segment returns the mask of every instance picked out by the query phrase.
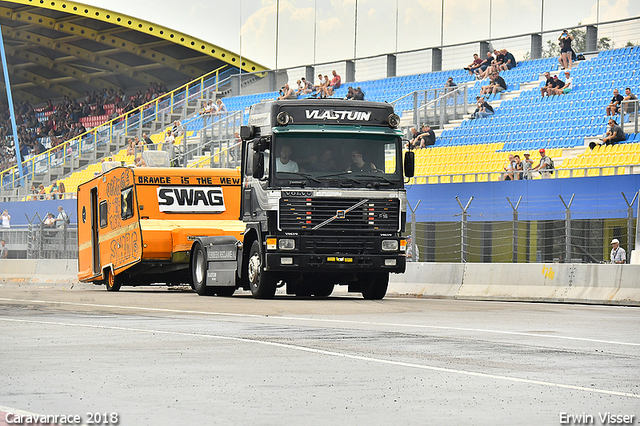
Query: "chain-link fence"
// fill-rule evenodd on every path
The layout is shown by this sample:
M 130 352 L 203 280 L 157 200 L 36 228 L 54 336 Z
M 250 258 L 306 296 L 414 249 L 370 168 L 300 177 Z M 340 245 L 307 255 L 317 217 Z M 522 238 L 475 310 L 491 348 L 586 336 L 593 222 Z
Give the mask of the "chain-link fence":
M 8 252 L 7 258 L 12 259 L 77 259 L 78 255 L 77 232 L 77 228 L 68 226 L 67 224 L 60 228 L 53 226 L 46 225 L 45 222 L 37 220 L 26 226 L 13 226 L 8 229 L 0 229 L 0 238 L 5 241 Z
M 550 197 L 530 197 L 526 200 L 505 198 L 491 200 L 473 210 L 474 199 L 460 200 L 453 196 L 450 203 L 438 204 L 422 202 L 411 208 L 408 214 L 407 234 L 412 236 L 412 253 L 418 253 L 413 257 L 416 261 L 431 262 L 515 262 L 519 263 L 544 262 L 600 263 L 609 261 L 612 239 L 617 238 L 628 253 L 635 247 L 637 224 L 634 205 L 637 205 L 638 193 L 632 194 L 617 193 L 618 199 L 607 206 L 607 199 L 616 195 L 608 194 L 600 199 L 598 195 L 584 196 L 578 205 L 574 204 L 574 194 L 568 197 L 556 196 L 557 209 L 540 208 L 540 202 L 550 203 Z M 599 207 L 589 208 L 590 201 L 600 202 Z M 459 213 L 451 213 L 454 206 Z

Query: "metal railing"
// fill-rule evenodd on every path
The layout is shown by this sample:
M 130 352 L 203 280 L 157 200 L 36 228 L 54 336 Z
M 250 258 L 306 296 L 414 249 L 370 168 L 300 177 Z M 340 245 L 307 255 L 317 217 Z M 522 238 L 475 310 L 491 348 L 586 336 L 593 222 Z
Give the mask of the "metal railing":
M 9 229 L 2 229 L 0 233 L 5 241 L 9 252 L 9 258 L 36 259 L 77 259 L 78 255 L 77 232 L 77 228 L 65 225 L 61 228 L 45 225 L 44 221 L 36 214 L 32 223 L 28 225 L 18 226 L 13 226 Z
M 529 171 L 530 175 L 529 179 L 534 179 L 541 178 L 543 174 L 546 174 L 545 178 L 554 179 L 560 179 L 578 177 L 592 177 L 618 175 L 640 174 L 640 164 L 633 164 L 629 165 L 618 165 L 564 168 L 553 169 L 553 172 Z M 504 180 L 506 172 L 502 171 L 491 171 L 487 172 L 467 172 L 431 175 L 417 175 L 409 181 L 413 184 L 429 183 L 427 184 L 444 183 L 479 182 L 491 182 Z
M 82 166 L 76 161 L 80 159 L 97 160 L 97 149 L 101 146 L 115 142 L 115 148 L 119 149 L 125 145 L 125 137 L 136 135 L 141 139 L 144 125 L 159 122 L 161 126 L 171 123 L 175 117 L 170 117 L 175 111 L 180 110 L 182 118 L 186 118 L 188 112 L 187 108 L 190 100 L 209 97 L 211 92 L 230 82 L 231 77 L 220 80 L 221 73 L 225 65 L 183 85 L 155 99 L 102 124 L 57 146 L 53 147 L 42 153 L 25 160 L 22 164 L 24 177 L 28 181 L 32 181 L 38 176 L 51 180 L 51 168 L 60 166 L 69 173 Z M 18 166 L 16 165 L 0 172 L 0 188 L 6 189 L 20 187 Z
M 622 101 L 620 108 L 621 111 L 620 126 L 625 133 L 638 133 L 639 131 L 638 113 L 640 108 L 639 105 L 640 101 L 636 99 L 637 100 L 632 100 Z M 630 124 L 634 125 L 633 126 L 633 132 L 625 130 L 625 121 L 624 116 L 628 114 L 630 119 Z
M 423 124 L 428 124 L 433 127 L 442 127 L 450 121 L 462 118 L 466 114 L 468 114 L 468 84 L 461 84 L 453 88 L 449 87 L 435 88 L 422 91 L 414 91 L 403 96 L 391 102 L 394 107 L 402 100 L 411 97 L 413 101 L 413 124 L 417 129 Z M 462 103 L 458 102 L 462 96 Z M 419 99 L 422 94 L 422 100 Z

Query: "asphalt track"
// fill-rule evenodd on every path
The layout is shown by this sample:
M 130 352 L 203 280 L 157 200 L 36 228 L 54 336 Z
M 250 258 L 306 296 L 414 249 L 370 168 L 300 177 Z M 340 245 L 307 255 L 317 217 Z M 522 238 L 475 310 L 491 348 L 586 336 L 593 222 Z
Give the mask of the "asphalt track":
M 244 292 L 231 298 L 200 297 L 190 291 L 161 288 L 125 288 L 116 294 L 86 284 L 64 290 L 58 286 L 0 287 L 0 424 L 12 424 L 6 414 L 79 415 L 84 424 L 113 424 L 101 418 L 116 415 L 119 425 L 249 424 L 256 425 L 304 424 L 359 425 L 441 424 L 446 425 L 541 425 L 578 424 L 579 417 L 589 424 L 614 424 L 610 420 L 628 420 L 627 424 L 640 424 L 640 308 L 632 307 L 387 298 L 381 301 L 367 301 L 345 292 L 324 300 L 278 296 L 271 301 L 255 300 Z M 605 412 L 618 417 L 603 420 Z

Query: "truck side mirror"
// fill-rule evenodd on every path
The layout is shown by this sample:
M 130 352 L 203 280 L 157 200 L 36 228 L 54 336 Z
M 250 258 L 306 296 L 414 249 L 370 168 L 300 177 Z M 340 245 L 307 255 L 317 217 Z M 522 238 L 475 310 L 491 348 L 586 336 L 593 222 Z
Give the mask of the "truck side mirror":
M 242 140 L 250 140 L 254 135 L 254 126 L 241 126 L 240 131 L 240 136 Z
M 264 175 L 264 154 L 261 152 L 255 152 L 253 155 L 253 161 L 252 176 L 257 179 L 261 179 Z
M 407 151 L 406 153 L 405 151 L 404 162 L 404 172 L 405 176 L 410 178 L 414 176 L 415 170 L 415 153 L 412 151 Z

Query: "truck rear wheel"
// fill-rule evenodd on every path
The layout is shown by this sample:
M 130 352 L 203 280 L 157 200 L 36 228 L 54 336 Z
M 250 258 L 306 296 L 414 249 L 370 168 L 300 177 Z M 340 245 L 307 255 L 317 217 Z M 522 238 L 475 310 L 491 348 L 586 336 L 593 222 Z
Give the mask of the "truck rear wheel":
M 213 287 L 206 287 L 207 266 L 207 262 L 205 250 L 200 243 L 196 242 L 194 245 L 193 253 L 191 263 L 192 287 L 196 293 L 202 296 L 214 295 Z
M 250 289 L 254 297 L 258 299 L 270 299 L 274 297 L 278 281 L 276 279 L 272 273 L 264 270 L 264 258 L 261 245 L 259 241 L 253 241 L 249 254 L 247 266 L 247 276 L 249 283 Z
M 121 283 L 119 279 L 115 276 L 111 270 L 112 269 L 106 269 L 105 272 L 105 282 L 107 291 L 119 291 L 121 287 Z
M 363 297 L 364 299 L 373 300 L 379 300 L 384 298 L 387 291 L 389 279 L 389 272 L 383 272 L 381 273 L 373 273 L 361 274 L 358 279 Z

